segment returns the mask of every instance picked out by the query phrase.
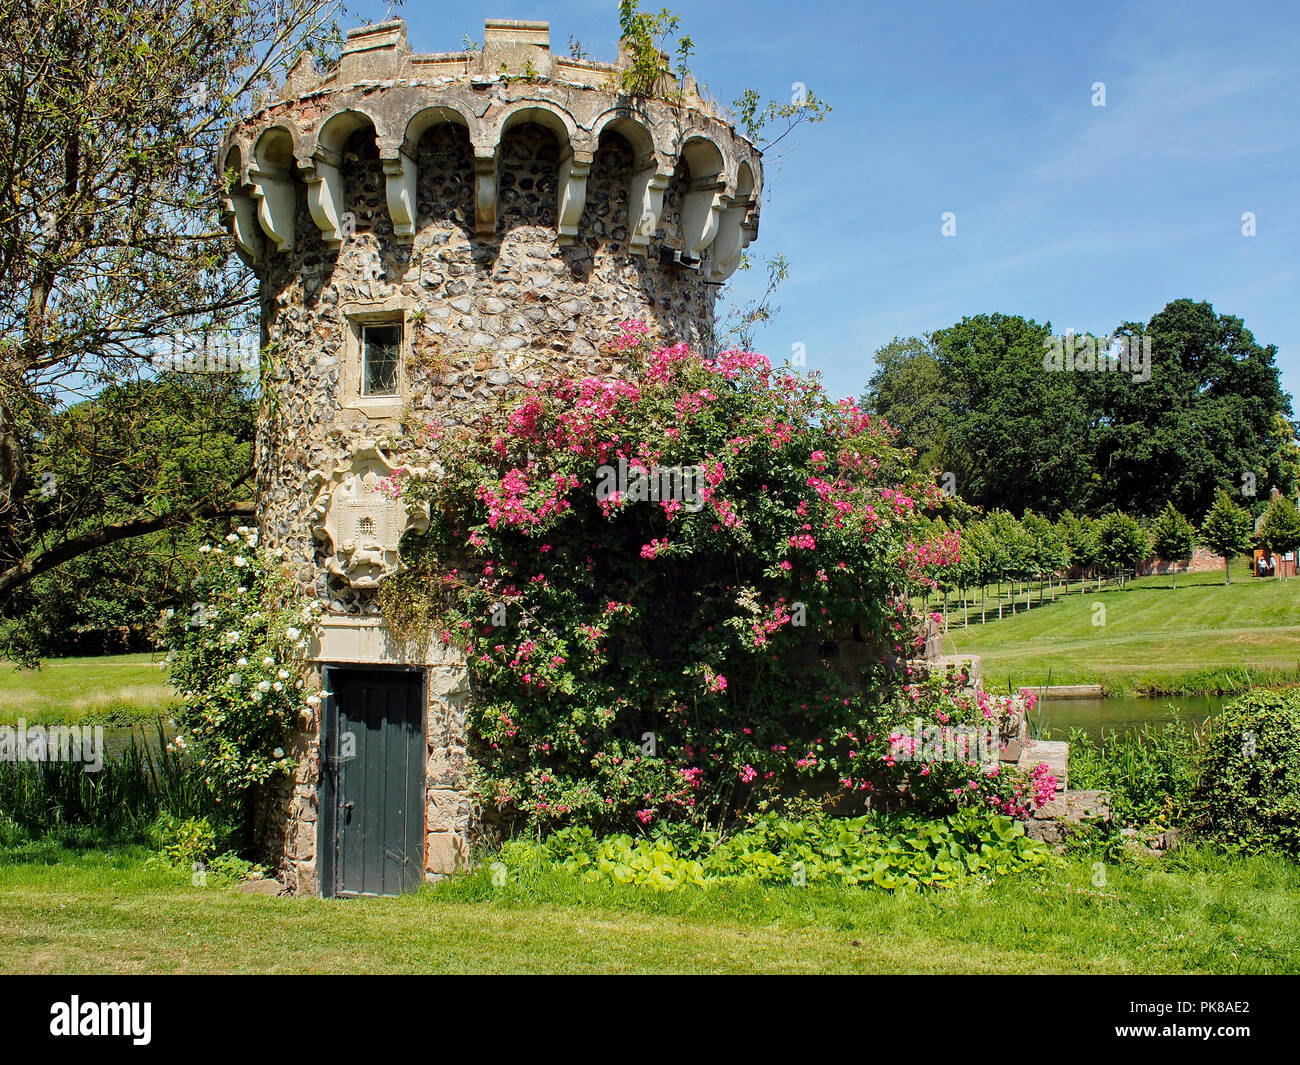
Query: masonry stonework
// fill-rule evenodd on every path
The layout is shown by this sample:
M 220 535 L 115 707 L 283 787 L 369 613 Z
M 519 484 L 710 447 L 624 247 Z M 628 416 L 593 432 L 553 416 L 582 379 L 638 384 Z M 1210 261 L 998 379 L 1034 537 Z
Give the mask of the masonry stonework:
M 615 377 L 627 368 L 607 346 L 620 321 L 639 317 L 662 338 L 712 350 L 715 296 L 756 234 L 763 175 L 759 154 L 694 87 L 665 77 L 652 95 L 627 95 L 617 85 L 628 58 L 605 64 L 551 55 L 546 23 L 489 21 L 480 51 L 423 55 L 410 52 L 401 20 L 349 32 L 338 66 L 322 75 L 304 57 L 272 100 L 227 132 L 218 162 L 227 178 L 224 209 L 238 252 L 260 281 L 265 391 L 256 444 L 260 530 L 264 544 L 285 550 L 300 596 L 321 602 L 324 620 L 313 654 L 317 663 L 421 666 L 427 679 L 425 870 L 432 877 L 464 865 L 473 829 L 464 723 L 470 681 L 458 652 L 437 642 L 414 650 L 395 641 L 382 624 L 377 588 L 399 566 L 398 539 L 419 517 L 374 490 L 384 469 L 437 467 L 437 450 L 409 448 L 415 427 L 471 420 L 478 405 L 549 372 Z M 319 710 L 292 741 L 300 768 L 265 811 L 264 837 L 289 890 L 319 893 Z M 395 381 L 380 395 L 367 394 L 363 356 L 368 328 L 397 327 L 400 340 Z

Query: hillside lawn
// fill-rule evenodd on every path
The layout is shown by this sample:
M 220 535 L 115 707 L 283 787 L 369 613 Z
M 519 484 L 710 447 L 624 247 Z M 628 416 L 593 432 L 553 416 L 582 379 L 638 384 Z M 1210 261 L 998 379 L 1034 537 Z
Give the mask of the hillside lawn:
M 9 973 L 619 973 L 774 972 L 813 973 L 1300 972 L 1300 866 L 1280 858 L 1228 858 L 1192 850 L 1105 866 L 1077 857 L 1056 871 L 920 895 L 896 895 L 858 888 L 722 886 L 659 895 L 631 886 L 589 885 L 560 872 L 538 873 L 496 889 L 486 868 L 400 898 L 343 900 L 258 896 L 220 885 L 191 886 L 189 873 L 146 864 L 146 851 L 133 847 L 78 851 L 37 843 L 0 852 L 0 972 Z
M 0 724 L 14 724 L 21 717 L 29 724 L 147 721 L 168 714 L 174 693 L 165 673 L 159 669 L 160 658 L 146 653 L 113 656 L 45 659 L 37 670 L 18 669 L 13 662 L 0 661 Z
M 1287 580 L 1253 578 L 1244 566 L 1234 566 L 1233 583 L 1225 586 L 1222 572 L 1178 575 L 1176 589 L 1168 576 L 1141 578 L 1121 587 L 1108 582 L 1104 591 L 1086 590 L 1026 610 L 1022 601 L 1017 614 L 979 624 L 977 610 L 969 628 L 963 630 L 960 605 L 950 610 L 944 652 L 980 654 L 986 690 L 1050 684 L 1101 684 L 1108 693 L 1225 693 L 1257 684 L 1300 684 L 1300 577 Z M 1096 604 L 1104 607 L 1104 624 L 1094 624 Z

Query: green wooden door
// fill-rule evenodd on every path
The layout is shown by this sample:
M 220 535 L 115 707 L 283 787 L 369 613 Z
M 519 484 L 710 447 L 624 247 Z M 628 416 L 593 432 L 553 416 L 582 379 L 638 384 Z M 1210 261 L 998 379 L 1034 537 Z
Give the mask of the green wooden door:
M 424 679 L 421 671 L 332 667 L 326 671 L 326 688 L 333 693 L 327 705 L 322 747 L 326 754 L 322 784 L 323 839 L 322 888 L 326 894 L 350 896 L 394 895 L 417 889 L 424 879 L 424 784 L 425 766 Z

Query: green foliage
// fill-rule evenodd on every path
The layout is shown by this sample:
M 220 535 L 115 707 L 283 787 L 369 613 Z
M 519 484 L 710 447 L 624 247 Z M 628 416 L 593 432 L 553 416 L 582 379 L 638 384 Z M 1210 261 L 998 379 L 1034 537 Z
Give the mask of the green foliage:
M 290 771 L 296 763 L 284 750 L 290 730 L 301 715 L 309 713 L 304 683 L 308 640 L 315 627 L 319 603 L 296 608 L 292 587 L 282 572 L 282 551 L 258 550 L 256 530 L 243 529 L 228 536 L 224 544 L 200 550 L 206 563 L 192 586 L 192 609 L 172 615 L 166 629 L 171 678 L 179 693 L 178 718 L 185 732 L 175 742 L 191 749 L 199 767 L 220 802 L 228 805 L 241 802 L 250 788 Z
M 199 544 L 212 533 L 214 521 L 196 515 L 217 501 L 249 502 L 252 489 L 240 482 L 251 463 L 255 398 L 238 378 L 167 373 L 154 380 L 109 386 L 96 397 L 53 414 L 30 452 L 34 482 L 26 498 L 31 536 L 44 543 L 62 536 L 94 536 L 100 528 L 131 522 L 145 506 L 159 526 L 156 531 L 84 552 L 14 588 L 4 605 L 7 622 L 0 622 L 0 654 L 28 664 L 45 656 L 147 649 L 160 610 L 180 606 L 185 586 L 197 568 Z
M 688 841 L 675 841 L 664 836 L 634 838 L 625 834 L 598 838 L 586 827 L 568 828 L 549 836 L 540 851 L 532 843 L 506 845 L 501 856 L 507 867 L 543 858 L 586 881 L 638 885 L 660 893 L 721 883 L 750 882 L 802 886 L 828 884 L 905 891 L 951 886 L 969 878 L 991 879 L 1049 866 L 1054 860 L 1046 845 L 1026 838 L 1021 821 L 968 809 L 936 822 L 873 817 L 784 819 L 773 813 L 757 817 L 750 826 L 725 840 L 703 833 Z
M 1260 531 L 1260 542 L 1268 551 L 1281 555 L 1300 549 L 1300 512 L 1288 496 L 1280 494 L 1269 504 Z
M 214 161 L 233 116 L 253 110 L 304 50 L 338 39 L 335 0 L 209 0 L 201 5 L 175 0 L 123 5 L 97 0 L 33 0 L 7 6 L 0 44 L 0 126 L 6 133 L 0 160 L 0 185 L 13 194 L 0 223 L 0 501 L 0 600 L 9 608 L 12 589 L 74 556 L 165 528 L 232 514 L 248 501 L 248 436 L 228 447 L 218 431 L 199 441 L 210 421 L 185 425 L 186 404 L 150 406 L 159 357 L 175 353 L 174 340 L 195 345 L 255 329 L 257 294 L 248 270 L 232 267 L 234 248 L 220 219 L 222 179 Z M 67 404 L 107 392 L 92 416 Z M 236 376 L 222 371 L 208 379 L 228 386 Z M 178 433 L 195 446 L 173 446 Z M 37 590 L 47 603 L 57 593 Z
M 99 772 L 87 772 L 81 762 L 47 761 L 32 763 L 0 763 L 0 809 L 11 823 L 32 838 L 79 829 L 93 830 L 107 837 L 125 840 L 140 838 L 162 810 L 182 816 L 204 816 L 214 809 L 212 793 L 203 783 L 193 763 L 176 748 L 163 745 L 163 732 L 159 727 L 157 748 L 134 742 L 118 757 L 107 758 Z
M 1196 531 L 1193 525 L 1169 502 L 1152 524 L 1150 530 L 1151 546 L 1157 557 L 1171 564 L 1174 575 L 1174 586 L 1176 587 L 1176 563 L 1191 556 L 1194 550 Z
M 1133 567 L 1147 556 L 1150 540 L 1137 520 L 1121 512 L 1113 512 L 1105 515 L 1096 525 L 1097 558 L 1100 565 L 1109 570 L 1122 572 Z
M 1194 825 L 1200 833 L 1225 846 L 1253 853 L 1272 850 L 1300 857 L 1300 689 L 1254 690 L 1225 707 L 1213 724 L 1198 763 L 1199 779 L 1194 798 L 1196 808 Z
M 165 861 L 176 867 L 188 868 L 197 863 L 205 862 L 216 854 L 218 846 L 217 832 L 207 818 L 190 818 L 182 819 L 165 812 L 155 821 L 150 830 L 150 840 Z
M 690 36 L 677 37 L 681 17 L 666 8 L 655 14 L 640 11 L 638 0 L 620 0 L 619 11 L 621 37 L 630 59 L 630 66 L 618 74 L 619 89 L 631 95 L 652 96 L 661 88 L 661 80 L 670 74 L 663 46 L 675 39 L 679 78 L 683 83 L 689 71 L 687 63 L 694 49 Z
M 1249 552 L 1254 544 L 1254 524 L 1249 512 L 1235 504 L 1225 490 L 1219 489 L 1215 496 L 1213 505 L 1202 523 L 1199 534 L 1202 541 L 1208 548 L 1225 559 L 1225 583 L 1230 583 L 1230 558 Z
M 1156 825 L 1160 827 L 1186 824 L 1196 783 L 1196 758 L 1204 739 L 1204 729 L 1175 718 L 1163 724 L 1144 726 L 1140 731 L 1104 733 L 1097 742 L 1081 729 L 1070 730 L 1070 783 L 1073 788 L 1103 790 L 1110 794 L 1112 817 L 1117 824 L 1127 826 Z
M 862 404 L 902 428 L 903 440 L 924 457 L 924 464 L 955 473 L 962 498 L 983 509 L 1003 508 L 1019 515 L 1029 508 L 1054 518 L 1068 507 L 1097 515 L 1115 510 L 1151 517 L 1169 501 L 1185 515 L 1200 517 L 1209 509 L 1216 489 L 1239 485 L 1242 471 L 1253 471 L 1291 496 L 1300 466 L 1289 397 L 1280 387 L 1275 346 L 1258 344 L 1239 318 L 1215 312 L 1211 305 L 1183 299 L 1171 302 L 1146 323 L 1123 323 L 1118 332 L 1150 346 L 1149 380 L 1106 369 L 1053 372 L 1044 368 L 1045 341 L 1051 340 L 1051 326 L 1012 315 L 978 315 L 920 338 L 894 339 L 877 353 L 878 367 L 868 383 Z

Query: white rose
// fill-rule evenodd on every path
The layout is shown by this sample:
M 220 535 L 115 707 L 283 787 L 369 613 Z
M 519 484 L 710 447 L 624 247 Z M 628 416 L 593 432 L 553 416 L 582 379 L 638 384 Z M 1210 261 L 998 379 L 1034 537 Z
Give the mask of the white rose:
M 271 690 L 271 684 L 265 680 L 258 683 L 257 688 L 258 692 L 265 693 Z
M 212 550 L 210 545 L 204 544 L 199 549 L 200 554 L 207 554 Z
M 224 637 L 227 643 L 232 645 L 239 642 L 242 635 L 238 630 L 229 630 Z
M 299 629 L 291 626 L 286 629 L 285 632 L 286 638 L 292 641 L 298 640 L 301 634 Z
M 242 682 L 242 676 L 238 673 L 231 673 L 228 677 L 228 683 L 233 686 L 239 686 Z
M 280 681 L 275 681 L 271 686 L 274 691 L 278 693 L 283 690 L 283 685 Z
M 225 537 L 225 541 L 232 544 L 238 542 L 239 537 L 233 533 L 229 534 Z
M 313 710 L 319 709 L 321 705 L 321 700 L 319 696 L 313 694 L 307 697 L 306 702 L 309 707 Z
M 241 668 L 246 667 L 248 664 L 247 658 L 241 657 L 237 660 L 236 665 Z
M 263 657 L 262 663 L 263 667 L 269 668 L 273 666 L 275 663 L 274 659 L 270 656 Z
M 237 568 L 242 568 L 248 565 L 247 560 L 242 556 L 235 556 L 232 561 Z
M 273 752 L 273 756 L 278 759 L 284 758 L 284 752 L 282 748 L 276 747 Z
M 288 679 L 290 675 L 288 671 L 282 669 L 277 672 L 278 678 L 283 681 Z

